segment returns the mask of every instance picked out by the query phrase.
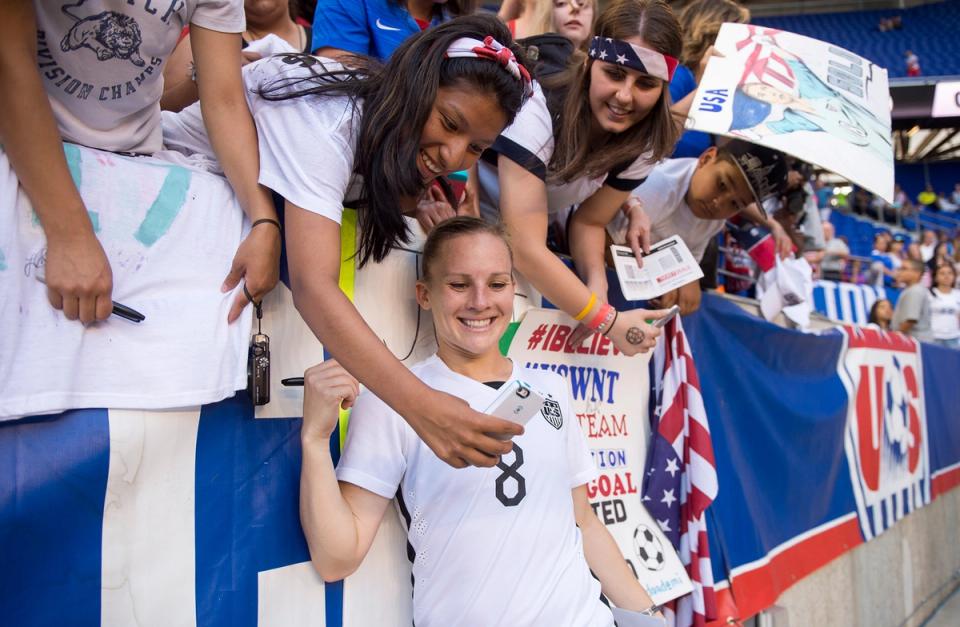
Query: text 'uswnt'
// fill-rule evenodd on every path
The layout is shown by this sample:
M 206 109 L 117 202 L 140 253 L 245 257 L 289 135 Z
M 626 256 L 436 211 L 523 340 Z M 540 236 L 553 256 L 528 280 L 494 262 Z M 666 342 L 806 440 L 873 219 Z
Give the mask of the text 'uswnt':
M 615 404 L 615 385 L 621 378 L 621 372 L 601 368 L 584 366 L 571 366 L 564 364 L 559 364 L 527 362 L 524 367 L 535 370 L 549 370 L 562 376 L 569 382 L 574 400 L 581 401 L 587 401 L 594 404 L 598 402 L 611 404 Z

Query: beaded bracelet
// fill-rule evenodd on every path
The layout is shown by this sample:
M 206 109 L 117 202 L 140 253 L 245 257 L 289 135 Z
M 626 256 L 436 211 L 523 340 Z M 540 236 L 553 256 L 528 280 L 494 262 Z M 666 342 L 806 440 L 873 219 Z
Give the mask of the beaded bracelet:
M 587 325 L 587 327 L 594 331 L 598 331 L 608 325 L 615 311 L 611 305 L 604 303 L 599 309 L 597 313 Z
M 602 322 L 598 326 L 595 330 L 601 334 L 606 335 L 606 333 L 612 326 L 616 318 L 617 312 L 612 306 Z

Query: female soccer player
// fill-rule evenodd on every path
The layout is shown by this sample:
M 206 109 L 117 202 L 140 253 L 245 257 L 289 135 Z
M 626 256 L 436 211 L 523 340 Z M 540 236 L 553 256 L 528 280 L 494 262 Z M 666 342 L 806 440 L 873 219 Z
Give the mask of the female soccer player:
M 396 495 L 407 526 L 414 581 L 413 616 L 416 625 L 614 625 L 604 595 L 620 608 L 655 615 L 659 610 L 633 575 L 605 526 L 596 518 L 586 496 L 586 483 L 595 475 L 595 467 L 571 408 L 568 384 L 553 372 L 526 369 L 499 354 L 498 342 L 512 316 L 514 289 L 512 254 L 500 227 L 467 216 L 440 223 L 431 233 L 423 250 L 423 277 L 416 285 L 417 302 L 434 316 L 438 353 L 412 368 L 412 374 L 432 387 L 457 395 L 479 411 L 492 404 L 505 381 L 521 380 L 546 397 L 549 407 L 531 417 L 524 434 L 514 439 L 511 453 L 494 469 L 453 470 L 436 457 L 396 412 L 370 391 L 358 396 L 358 383 L 332 360 L 305 372 L 304 420 L 302 430 L 301 519 L 314 566 L 326 581 L 339 580 L 356 570 L 367 554 L 390 500 Z M 335 471 L 328 445 L 341 405 L 353 407 L 345 449 Z

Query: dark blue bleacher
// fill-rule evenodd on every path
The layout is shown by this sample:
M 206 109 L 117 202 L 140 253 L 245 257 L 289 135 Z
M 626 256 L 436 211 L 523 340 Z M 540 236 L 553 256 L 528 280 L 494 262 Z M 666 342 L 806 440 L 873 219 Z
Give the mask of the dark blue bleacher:
M 834 225 L 837 236 L 845 238 L 852 255 L 863 257 L 869 257 L 873 248 L 874 235 L 884 229 L 868 219 L 851 214 L 842 213 L 835 210 L 830 214 L 830 222 Z
M 871 11 L 753 18 L 752 23 L 776 28 L 830 42 L 854 52 L 887 69 L 890 77 L 907 76 L 903 53 L 911 49 L 919 58 L 922 74 L 926 76 L 939 76 L 960 74 L 960 2 L 953 0 L 905 10 L 892 9 Z M 876 28 L 881 18 L 889 18 L 899 14 L 902 19 L 902 29 L 882 33 Z
M 960 217 L 956 214 L 946 214 L 939 212 L 928 210 L 921 210 L 918 215 L 920 219 L 922 227 L 926 229 L 941 230 L 946 232 L 952 236 L 958 227 L 958 220 Z

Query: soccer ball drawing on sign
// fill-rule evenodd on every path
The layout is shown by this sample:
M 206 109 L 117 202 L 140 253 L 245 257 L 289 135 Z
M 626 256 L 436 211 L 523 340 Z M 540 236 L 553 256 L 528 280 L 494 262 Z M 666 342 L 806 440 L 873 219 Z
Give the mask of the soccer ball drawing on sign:
M 641 524 L 637 526 L 633 534 L 634 550 L 641 563 L 646 569 L 654 571 L 662 569 L 665 563 L 665 559 L 663 549 L 659 539 L 649 527 Z

